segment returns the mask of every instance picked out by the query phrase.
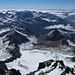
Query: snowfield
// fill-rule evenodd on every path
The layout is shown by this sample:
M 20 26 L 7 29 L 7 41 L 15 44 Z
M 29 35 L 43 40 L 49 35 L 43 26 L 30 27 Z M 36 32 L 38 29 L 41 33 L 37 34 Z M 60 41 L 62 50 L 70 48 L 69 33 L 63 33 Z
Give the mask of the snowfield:
M 33 44 L 29 43 L 31 42 L 25 44 L 24 43 L 21 45 L 19 45 L 20 49 L 20 51 L 22 55 L 20 58 L 18 58 L 12 62 L 8 63 L 6 63 L 6 64 L 9 69 L 14 68 L 18 70 L 21 70 L 19 71 L 23 74 L 21 75 L 25 75 L 29 73 L 30 72 L 37 70 L 39 63 L 40 62 L 44 62 L 44 61 L 52 59 L 57 60 L 63 60 L 66 66 L 73 67 L 75 64 L 75 63 L 71 62 L 68 58 L 67 60 L 66 57 L 72 57 L 73 56 L 72 53 L 70 53 L 68 52 L 68 55 L 67 52 L 68 51 L 69 51 L 72 49 L 68 47 L 67 48 L 65 47 L 60 49 L 63 49 L 61 50 L 57 50 L 61 48 L 43 48 L 45 47 L 40 48 L 42 47 L 38 48 L 34 48 Z M 51 72 L 46 75 L 60 75 L 62 72 L 62 70 L 57 68 L 55 69 Z M 47 68 L 47 66 L 44 70 L 43 68 L 42 71 L 47 71 L 50 67 Z M 39 72 L 37 72 L 36 75 L 38 75 Z M 70 73 L 69 75 L 71 75 Z

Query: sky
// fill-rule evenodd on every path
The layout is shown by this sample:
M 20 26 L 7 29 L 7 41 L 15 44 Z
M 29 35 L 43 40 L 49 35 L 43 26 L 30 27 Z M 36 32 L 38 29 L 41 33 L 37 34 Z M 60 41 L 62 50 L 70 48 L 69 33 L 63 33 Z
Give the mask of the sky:
M 75 9 L 75 0 L 0 0 L 0 9 Z

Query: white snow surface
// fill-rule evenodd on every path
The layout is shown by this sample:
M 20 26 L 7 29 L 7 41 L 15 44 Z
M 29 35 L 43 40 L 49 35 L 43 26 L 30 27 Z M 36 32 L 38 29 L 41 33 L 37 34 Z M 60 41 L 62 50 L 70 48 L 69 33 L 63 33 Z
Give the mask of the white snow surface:
M 65 64 L 66 65 L 70 67 L 73 67 L 75 64 L 75 63 L 74 63 L 69 60 L 65 58 L 68 57 L 72 57 L 72 54 L 71 56 L 67 54 L 63 54 L 59 52 L 59 53 L 55 51 L 54 50 L 53 48 L 51 48 L 48 50 L 44 49 L 46 50 L 39 49 L 35 49 L 33 48 L 33 44 L 32 44 L 29 42 L 25 44 L 24 43 L 21 45 L 19 45 L 20 49 L 20 51 L 22 55 L 20 58 L 18 58 L 12 62 L 8 63 L 6 63 L 6 64 L 9 69 L 14 68 L 18 70 L 21 70 L 19 71 L 23 74 L 21 75 L 25 75 L 29 73 L 30 72 L 37 70 L 39 63 L 40 62 L 44 62 L 44 61 L 52 59 L 57 60 L 63 60 Z M 57 68 L 56 69 L 46 75 L 60 75 L 61 72 L 62 74 L 62 70 Z M 48 70 L 47 66 L 46 68 L 41 71 L 47 71 Z M 69 50 L 71 48 L 67 48 L 65 50 L 63 49 L 65 52 L 66 50 L 67 49 Z M 35 74 L 38 75 L 38 73 Z M 70 73 L 69 75 L 71 75 Z M 56 47 L 55 49 L 56 50 Z

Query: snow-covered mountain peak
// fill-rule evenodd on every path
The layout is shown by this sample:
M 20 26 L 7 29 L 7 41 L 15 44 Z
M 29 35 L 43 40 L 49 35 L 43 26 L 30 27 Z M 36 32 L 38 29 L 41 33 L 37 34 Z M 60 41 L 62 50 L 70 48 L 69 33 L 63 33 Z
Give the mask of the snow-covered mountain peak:
M 71 30 L 68 29 L 68 30 L 60 28 L 53 28 L 55 29 L 50 29 L 50 32 L 47 34 L 48 36 L 55 35 L 55 34 L 58 35 L 60 34 L 66 36 L 70 35 L 70 36 L 75 34 L 75 31 Z
M 55 45 L 55 46 L 59 45 L 57 46 L 64 45 L 71 45 L 66 41 L 69 40 L 74 43 L 75 43 L 74 39 L 75 40 L 74 36 L 75 38 L 75 31 L 63 29 L 61 28 L 52 28 L 54 29 L 50 29 L 50 30 L 47 34 L 44 40 L 48 43 L 49 43 L 50 46 Z

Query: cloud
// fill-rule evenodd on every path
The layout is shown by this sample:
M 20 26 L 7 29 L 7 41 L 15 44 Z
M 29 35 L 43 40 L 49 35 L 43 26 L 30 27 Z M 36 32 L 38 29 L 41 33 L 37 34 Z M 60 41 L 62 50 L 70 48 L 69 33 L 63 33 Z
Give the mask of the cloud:
M 62 24 L 58 24 L 60 25 L 55 25 L 47 26 L 43 29 L 49 29 L 60 28 L 68 30 L 73 30 L 73 27 L 69 24 L 65 26 Z
M 75 15 L 75 13 L 69 13 L 69 16 L 74 15 Z

